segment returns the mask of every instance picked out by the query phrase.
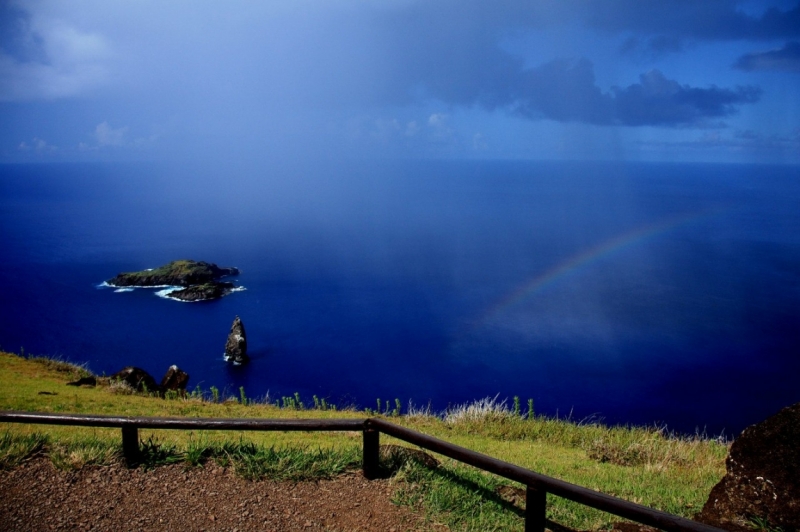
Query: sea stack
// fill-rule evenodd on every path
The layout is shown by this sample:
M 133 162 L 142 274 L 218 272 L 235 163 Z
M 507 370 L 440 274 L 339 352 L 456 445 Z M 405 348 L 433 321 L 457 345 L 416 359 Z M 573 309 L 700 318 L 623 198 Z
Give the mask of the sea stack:
M 233 322 L 225 347 L 224 357 L 226 361 L 231 361 L 236 365 L 240 365 L 247 362 L 249 359 L 247 355 L 247 344 L 246 335 L 243 323 L 237 315 Z

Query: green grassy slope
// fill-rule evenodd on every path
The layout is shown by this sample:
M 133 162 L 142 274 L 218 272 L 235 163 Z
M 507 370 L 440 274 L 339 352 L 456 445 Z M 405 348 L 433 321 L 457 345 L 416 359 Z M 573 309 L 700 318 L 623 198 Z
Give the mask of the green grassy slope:
M 493 401 L 482 401 L 440 416 L 418 414 L 394 416 L 391 421 L 521 466 L 688 518 L 700 509 L 714 484 L 724 475 L 725 444 L 704 438 L 674 438 L 654 428 L 607 427 L 597 424 L 584 424 L 533 416 L 530 420 Z M 75 388 L 64 384 L 78 375 L 74 368 L 43 359 L 33 360 L 0 352 L 0 410 L 14 410 L 148 416 L 310 418 L 365 418 L 367 412 L 320 410 L 294 407 L 280 408 L 273 405 L 236 401 L 212 402 L 207 392 L 204 399 L 196 397 L 166 399 L 121 393 L 107 386 Z M 521 512 L 498 495 L 496 489 L 512 483 L 445 459 L 436 471 L 409 463 L 398 475 L 397 501 L 423 507 L 432 520 L 448 523 L 457 530 L 522 530 Z M 196 464 L 210 458 L 241 453 L 238 469 L 246 473 L 245 463 L 265 462 L 268 451 L 289 453 L 284 465 L 313 456 L 331 463 L 326 472 L 333 474 L 345 467 L 358 467 L 360 433 L 239 433 L 219 431 L 140 431 L 141 439 L 170 459 Z M 0 424 L 0 457 L 24 454 L 24 449 L 44 447 L 63 468 L 112 461 L 119 452 L 120 430 Z M 548 518 L 577 529 L 603 529 L 619 519 L 550 496 Z M 251 473 L 250 477 L 275 477 L 278 473 Z M 396 443 L 383 435 L 382 443 Z

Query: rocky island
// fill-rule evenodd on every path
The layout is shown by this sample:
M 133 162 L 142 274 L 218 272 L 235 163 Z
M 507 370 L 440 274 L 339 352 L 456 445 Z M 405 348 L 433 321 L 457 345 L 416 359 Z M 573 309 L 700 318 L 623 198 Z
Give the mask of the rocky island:
M 105 283 L 113 287 L 175 287 L 175 289 L 165 292 L 165 296 L 177 300 L 194 302 L 218 299 L 232 292 L 237 288 L 233 283 L 220 281 L 222 277 L 238 275 L 240 271 L 234 267 L 220 267 L 215 264 L 202 261 L 184 260 L 176 260 L 157 268 L 135 272 L 121 273 Z
M 225 349 L 224 360 L 233 362 L 234 365 L 240 365 L 250 361 L 247 352 L 247 341 L 244 326 L 239 316 L 236 316 L 234 320 L 226 342 Z

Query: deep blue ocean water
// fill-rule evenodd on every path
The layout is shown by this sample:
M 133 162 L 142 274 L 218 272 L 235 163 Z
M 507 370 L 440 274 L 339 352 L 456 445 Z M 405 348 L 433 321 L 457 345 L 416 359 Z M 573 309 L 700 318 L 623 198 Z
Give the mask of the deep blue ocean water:
M 377 398 L 439 409 L 488 396 L 534 398 L 537 412 L 580 420 L 593 416 L 609 423 L 664 424 L 677 431 L 732 435 L 800 398 L 800 168 L 776 166 L 513 162 L 420 162 L 309 164 L 240 165 L 98 164 L 0 166 L 0 348 L 88 362 L 93 372 L 110 374 L 127 365 L 138 365 L 159 379 L 172 363 L 191 374 L 190 386 L 216 387 L 236 396 L 241 385 L 249 396 L 316 395 L 340 405 L 374 406 Z M 247 289 L 214 302 L 182 303 L 157 297 L 152 289 L 121 293 L 97 286 L 118 273 L 154 267 L 182 257 L 241 268 L 238 282 Z M 236 314 L 245 321 L 252 362 L 235 368 L 221 359 L 226 336 Z

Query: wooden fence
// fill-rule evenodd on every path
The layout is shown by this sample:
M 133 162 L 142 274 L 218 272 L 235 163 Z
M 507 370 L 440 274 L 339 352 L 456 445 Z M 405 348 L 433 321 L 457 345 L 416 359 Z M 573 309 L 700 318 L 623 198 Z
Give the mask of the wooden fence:
M 379 442 L 382 433 L 519 483 L 526 485 L 525 532 L 543 532 L 547 525 L 553 527 L 546 519 L 546 497 L 548 493 L 649 526 L 668 531 L 725 532 L 720 529 L 608 495 L 535 472 L 447 442 L 378 418 L 356 419 L 270 419 L 248 418 L 175 418 L 135 417 L 19 412 L 0 412 L 0 422 L 121 428 L 123 456 L 129 464 L 137 463 L 139 452 L 138 429 L 223 430 L 250 431 L 350 431 L 363 433 L 363 474 L 368 480 L 379 476 Z

